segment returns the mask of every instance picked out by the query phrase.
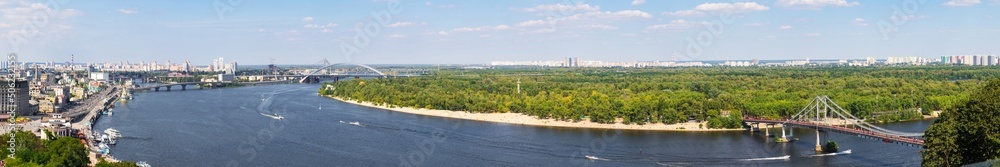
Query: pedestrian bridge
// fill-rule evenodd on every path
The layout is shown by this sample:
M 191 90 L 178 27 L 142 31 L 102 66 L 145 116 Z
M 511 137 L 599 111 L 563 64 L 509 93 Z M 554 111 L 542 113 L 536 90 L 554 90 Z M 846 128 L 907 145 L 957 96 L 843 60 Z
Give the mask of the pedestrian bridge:
M 816 142 L 817 151 L 821 150 L 819 131 L 825 131 L 852 135 L 864 138 L 873 139 L 888 143 L 894 143 L 903 145 L 919 147 L 924 144 L 923 133 L 912 133 L 895 131 L 876 126 L 859 119 L 848 112 L 835 103 L 828 96 L 818 96 L 808 105 L 790 118 L 781 120 L 749 116 L 743 117 L 743 122 L 752 128 L 755 124 L 759 129 L 761 124 L 765 124 L 765 126 L 782 125 L 781 134 L 778 138 L 779 141 L 787 141 L 794 136 L 790 128 L 794 127 L 816 129 L 817 133 Z

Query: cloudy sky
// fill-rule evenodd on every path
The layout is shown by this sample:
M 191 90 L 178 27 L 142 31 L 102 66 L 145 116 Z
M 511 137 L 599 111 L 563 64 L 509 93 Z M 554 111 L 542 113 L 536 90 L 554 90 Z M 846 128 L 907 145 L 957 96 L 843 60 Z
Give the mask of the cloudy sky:
M 185 60 L 204 65 L 219 57 L 245 64 L 266 64 L 271 57 L 279 64 L 311 64 L 325 58 L 332 62 L 348 62 L 371 64 L 448 64 L 485 63 L 502 60 L 557 60 L 567 57 L 607 61 L 658 60 L 732 60 L 765 59 L 830 59 L 899 56 L 933 57 L 951 54 L 998 54 L 1000 34 L 1000 0 L 780 0 L 746 1 L 589 0 L 421 1 L 417 0 L 289 1 L 230 0 L 184 1 L 57 0 L 43 1 L 21 0 L 0 0 L 0 29 L 3 42 L 0 51 L 17 52 L 23 61 L 45 61 L 66 62 L 73 53 L 77 62 L 166 61 L 180 62 Z

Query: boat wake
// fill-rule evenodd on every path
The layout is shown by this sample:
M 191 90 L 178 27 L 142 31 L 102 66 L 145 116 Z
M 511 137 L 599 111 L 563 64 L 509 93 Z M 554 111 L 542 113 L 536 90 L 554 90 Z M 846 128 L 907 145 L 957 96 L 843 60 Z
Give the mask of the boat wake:
M 261 115 L 269 117 L 274 119 L 281 120 L 285 117 L 279 115 L 275 113 L 274 114 L 260 113 Z
M 340 122 L 339 120 L 340 123 L 353 125 L 361 127 L 364 127 L 361 123 L 356 121 L 354 122 L 346 122 L 341 120 Z
M 773 160 L 788 160 L 790 159 L 790 155 L 785 155 L 787 156 L 771 157 L 761 158 L 757 158 L 741 159 L 744 161 L 756 161 Z
M 587 155 L 585 157 L 590 160 L 597 160 L 606 161 L 610 161 L 609 159 L 601 158 L 595 156 Z
M 851 154 L 853 152 L 850 150 L 847 150 L 843 151 L 834 153 L 820 154 L 815 155 L 811 155 L 811 157 L 815 157 L 828 156 L 843 155 L 847 154 Z

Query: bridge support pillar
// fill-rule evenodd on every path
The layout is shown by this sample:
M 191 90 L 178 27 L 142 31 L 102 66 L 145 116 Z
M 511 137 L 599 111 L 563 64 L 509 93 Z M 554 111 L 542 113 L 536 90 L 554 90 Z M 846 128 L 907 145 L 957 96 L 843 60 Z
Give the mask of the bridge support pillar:
M 822 152 L 823 150 L 822 151 L 822 146 L 820 144 L 820 132 L 818 128 L 816 131 L 816 145 L 815 150 L 818 152 Z
M 166 91 L 170 91 L 172 87 L 173 86 L 166 86 Z
M 770 124 L 766 124 L 765 127 L 765 136 L 766 136 L 770 137 L 771 135 L 769 133 L 769 129 L 768 125 Z
M 159 91 L 160 87 L 154 87 L 154 91 Z
M 789 135 L 789 136 L 793 136 L 794 138 L 794 131 L 792 127 L 790 126 L 788 127 Z M 784 124 L 783 125 L 784 127 Z
M 786 138 L 786 134 L 785 131 L 786 127 L 783 123 L 781 128 L 782 132 L 781 138 Z
M 182 90 L 186 90 L 186 86 L 188 85 L 181 85 L 182 89 Z

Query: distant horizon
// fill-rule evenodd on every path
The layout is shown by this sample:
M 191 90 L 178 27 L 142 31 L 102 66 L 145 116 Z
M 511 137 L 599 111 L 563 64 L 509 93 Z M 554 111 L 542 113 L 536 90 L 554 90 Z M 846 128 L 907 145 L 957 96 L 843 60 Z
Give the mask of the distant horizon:
M 458 63 L 436 64 L 414 63 L 409 64 L 391 63 L 376 63 L 364 64 L 367 65 L 490 65 L 489 61 L 484 63 Z M 711 63 L 730 61 L 752 61 L 753 59 L 741 59 L 737 60 L 679 60 L 674 62 L 713 62 Z M 860 60 L 866 60 L 866 58 L 829 59 L 814 59 L 810 58 L 809 61 L 819 61 Z M 802 60 L 807 60 L 804 58 L 800 59 L 758 59 L 758 61 L 765 62 L 787 61 Z M 670 62 L 670 60 L 633 60 L 629 61 L 614 61 L 612 62 L 649 62 L 657 61 L 662 62 Z M 499 61 L 559 61 L 562 59 L 552 59 L 550 60 L 496 60 Z M 276 64 L 278 66 L 288 66 L 290 65 L 295 66 L 316 65 L 320 64 Z M 247 66 L 266 66 L 270 64 L 238 64 L 242 67 Z M 44 64 L 49 62 L 23 62 L 21 63 L 36 64 Z M 207 66 L 210 64 L 202 64 L 192 63 L 192 65 L 200 67 Z M 76 65 L 85 65 L 93 62 L 77 62 Z M 101 64 L 106 63 L 117 64 L 117 62 L 100 62 L 95 64 Z M 884 57 L 882 58 L 874 57 L 878 60 L 882 61 L 887 59 Z M 64 64 L 67 62 L 51 62 L 54 64 Z M 922 58 L 936 59 L 941 57 L 924 57 Z M 600 61 L 611 62 L 612 61 L 598 60 L 593 61 Z M 587 59 L 580 58 L 585 61 L 590 61 Z M 331 62 L 331 64 L 340 63 L 338 62 Z M 160 64 L 165 62 L 156 61 Z M 139 64 L 136 62 L 130 62 L 134 64 Z M 910 56 L 914 58 L 919 56 Z M 181 63 L 172 63 L 176 65 Z M 981 55 L 987 55 L 986 53 Z

